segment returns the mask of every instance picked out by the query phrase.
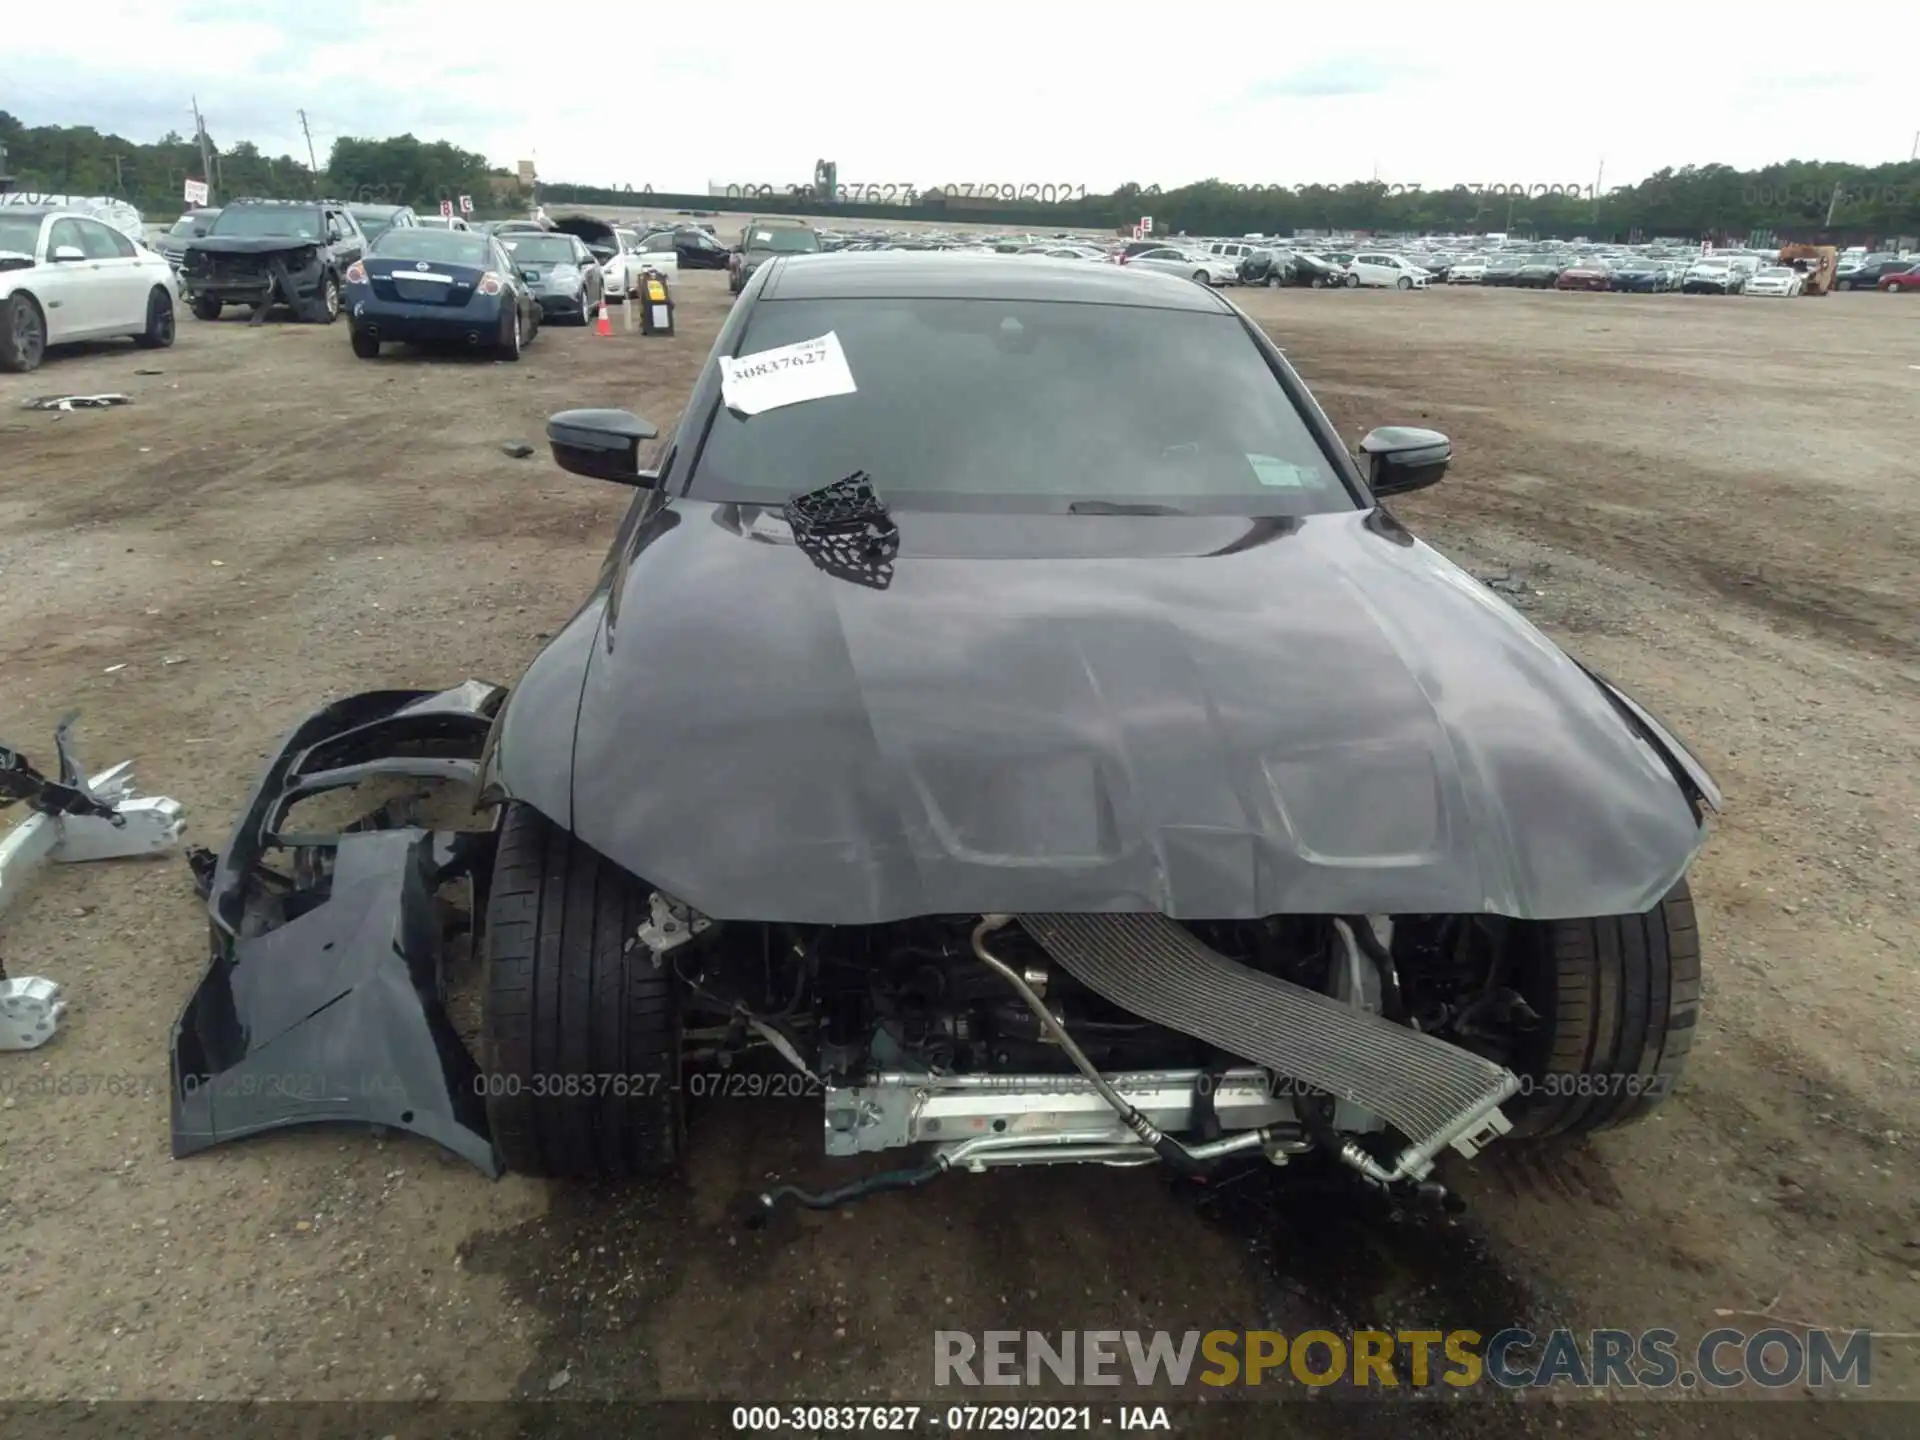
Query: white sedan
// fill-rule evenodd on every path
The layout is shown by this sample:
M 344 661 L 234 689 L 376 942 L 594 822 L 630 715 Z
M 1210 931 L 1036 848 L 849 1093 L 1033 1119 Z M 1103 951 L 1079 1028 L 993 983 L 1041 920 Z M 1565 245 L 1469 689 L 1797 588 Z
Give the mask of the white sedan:
M 1459 259 L 1449 269 L 1447 275 L 1447 284 L 1481 284 L 1484 280 L 1488 263 L 1483 256 Z
M 608 299 L 614 302 L 638 296 L 642 274 L 649 269 L 666 273 L 677 273 L 679 268 L 673 233 L 669 231 L 651 231 L 643 236 L 635 230 L 616 226 L 614 233 L 619 250 L 602 262 Z
M 1210 255 L 1204 252 L 1167 246 L 1149 250 L 1125 259 L 1123 264 L 1184 276 L 1207 285 L 1223 285 L 1237 279 L 1239 262 L 1220 256 Z
M 1747 280 L 1744 290 L 1746 295 L 1763 296 L 1790 297 L 1800 295 L 1804 288 L 1804 276 L 1789 267 L 1775 266 L 1760 269 Z
M 127 235 L 93 217 L 75 211 L 10 206 L 0 210 L 0 372 L 26 372 L 38 367 L 49 345 L 126 336 L 147 349 L 172 345 L 180 288 L 167 259 L 133 242 Z

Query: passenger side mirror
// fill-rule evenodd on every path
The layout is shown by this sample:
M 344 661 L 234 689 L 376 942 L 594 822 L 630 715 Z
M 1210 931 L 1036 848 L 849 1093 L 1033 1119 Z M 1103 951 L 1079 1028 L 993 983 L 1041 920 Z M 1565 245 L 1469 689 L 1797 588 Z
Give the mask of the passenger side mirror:
M 1437 431 L 1413 427 L 1388 426 L 1375 428 L 1363 438 L 1360 449 L 1367 462 L 1369 483 L 1375 498 L 1407 493 L 1428 487 L 1440 481 L 1451 462 L 1451 443 L 1447 436 Z
M 657 437 L 658 427 L 628 412 L 614 409 L 576 409 L 552 415 L 546 429 L 553 457 L 560 468 L 579 475 L 644 488 L 653 485 L 658 475 L 640 470 L 638 456 L 640 442 Z
M 87 258 L 84 251 L 79 247 L 68 245 L 57 246 L 53 251 L 51 257 L 54 262 L 84 262 Z

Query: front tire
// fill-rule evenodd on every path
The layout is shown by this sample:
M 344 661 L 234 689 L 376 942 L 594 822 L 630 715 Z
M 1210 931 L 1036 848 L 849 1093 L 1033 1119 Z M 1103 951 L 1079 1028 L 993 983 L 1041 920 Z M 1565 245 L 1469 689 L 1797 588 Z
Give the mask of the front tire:
M 1524 1038 L 1516 1070 L 1523 1078 L 1523 1092 L 1506 1106 L 1516 1135 L 1534 1137 L 1595 1132 L 1641 1119 L 1669 1095 L 1684 1071 L 1700 1010 L 1700 939 L 1688 882 L 1683 878 L 1656 908 L 1642 915 L 1529 923 L 1516 928 L 1512 941 L 1521 947 L 1517 986 L 1541 1020 Z
M 1357 275 L 1350 273 L 1345 277 L 1344 284 L 1346 288 L 1358 288 L 1360 281 Z
M 361 359 L 368 360 L 378 359 L 381 351 L 381 343 L 376 337 L 355 329 L 351 335 L 351 347 L 354 354 Z
M 216 298 L 196 297 L 191 302 L 191 311 L 196 318 L 203 321 L 219 321 L 224 307 Z
M 176 336 L 176 324 L 172 300 L 166 289 L 156 286 L 151 293 L 144 330 L 133 337 L 139 348 L 158 349 L 172 347 Z
M 338 278 L 331 272 L 324 273 L 307 317 L 314 324 L 333 324 L 341 312 L 341 293 Z
M 674 1167 L 682 1148 L 680 1037 L 675 974 L 632 938 L 648 912 L 649 888 L 529 807 L 509 803 L 501 828 L 483 941 L 487 979 L 484 1049 L 488 1117 L 495 1141 L 507 1168 L 533 1176 L 616 1179 L 664 1173 Z
M 1396 282 L 1396 288 L 1404 291 L 1413 289 L 1413 283 L 1410 277 L 1404 276 L 1400 276 Z

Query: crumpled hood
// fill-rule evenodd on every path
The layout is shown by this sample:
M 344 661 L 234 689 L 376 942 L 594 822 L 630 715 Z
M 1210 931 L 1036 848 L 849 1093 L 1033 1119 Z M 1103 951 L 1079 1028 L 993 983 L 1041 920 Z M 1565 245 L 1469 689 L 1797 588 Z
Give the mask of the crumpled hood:
M 526 729 L 503 725 L 501 779 L 514 791 L 513 762 L 552 769 L 560 712 L 581 696 L 569 805 L 574 833 L 598 851 L 713 917 L 862 924 L 927 913 L 1156 910 L 1184 919 L 1307 913 L 1493 912 L 1538 918 L 1645 911 L 1664 894 L 1697 851 L 1703 831 L 1667 766 L 1585 673 L 1487 589 L 1378 514 L 1343 513 L 1298 521 L 1231 518 L 995 517 L 896 512 L 904 541 L 885 589 L 832 577 L 791 544 L 768 512 L 678 499 L 642 527 L 611 632 L 592 641 L 605 591 L 534 664 L 514 698 L 536 713 Z
M 291 236 L 237 236 L 208 235 L 184 241 L 184 251 L 190 255 L 195 252 L 247 255 L 264 254 L 302 249 L 318 249 L 324 244 L 321 240 Z

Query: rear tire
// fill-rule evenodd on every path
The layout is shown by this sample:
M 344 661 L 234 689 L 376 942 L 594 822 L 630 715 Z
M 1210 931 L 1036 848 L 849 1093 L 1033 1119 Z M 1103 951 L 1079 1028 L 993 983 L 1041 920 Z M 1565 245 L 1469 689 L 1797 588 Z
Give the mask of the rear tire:
M 173 345 L 176 334 L 176 325 L 172 300 L 166 289 L 156 286 L 150 294 L 145 330 L 133 337 L 139 347 L 149 349 L 169 348 Z
M 648 888 L 524 804 L 509 804 L 503 819 L 487 912 L 484 952 L 488 986 L 483 1044 L 489 1122 L 506 1167 L 533 1176 L 618 1179 L 667 1172 L 681 1152 L 680 1033 L 674 972 L 632 939 L 648 911 Z
M 505 337 L 495 348 L 495 358 L 505 362 L 517 362 L 521 357 L 524 345 L 524 326 L 518 305 L 510 307 Z
M 15 373 L 31 372 L 39 366 L 45 354 L 47 330 L 45 319 L 36 302 L 26 294 L 15 294 L 0 310 L 0 372 Z
M 1599 1131 L 1641 1119 L 1669 1095 L 1684 1071 L 1700 1010 L 1700 939 L 1688 882 L 1683 878 L 1657 907 L 1643 915 L 1528 923 L 1515 928 L 1513 940 L 1522 947 L 1516 985 L 1542 1020 L 1525 1036 L 1517 1067 L 1524 1091 L 1506 1106 L 1516 1135 L 1538 1137 Z

